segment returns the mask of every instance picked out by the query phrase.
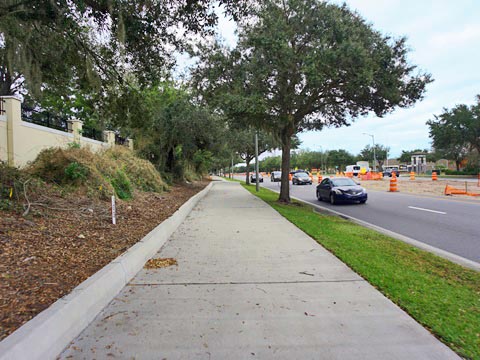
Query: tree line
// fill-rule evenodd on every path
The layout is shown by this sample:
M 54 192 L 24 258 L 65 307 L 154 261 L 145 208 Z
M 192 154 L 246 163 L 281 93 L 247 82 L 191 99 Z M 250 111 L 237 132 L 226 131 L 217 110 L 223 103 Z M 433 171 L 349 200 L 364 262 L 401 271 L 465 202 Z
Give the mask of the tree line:
M 298 150 L 291 153 L 291 168 L 306 169 L 317 169 L 329 173 L 337 171 L 345 171 L 346 166 L 355 164 L 359 161 L 367 161 L 373 165 L 373 147 L 368 145 L 360 153 L 356 155 L 344 149 L 320 151 L 303 150 Z M 412 153 L 424 153 L 427 157 L 427 161 L 435 161 L 439 160 L 438 154 L 432 152 L 427 149 L 417 149 L 412 151 L 403 150 L 401 156 L 396 159 L 402 163 L 410 164 L 411 160 Z M 269 172 L 281 170 L 281 156 L 269 156 L 259 162 L 259 169 L 263 172 Z M 380 144 L 375 144 L 375 154 L 379 171 L 382 171 L 386 165 L 386 161 L 390 148 Z M 247 168 L 247 166 L 242 166 L 237 169 L 239 173 L 252 170 Z
M 230 0 L 208 1 L 114 0 L 96 1 L 4 0 L 0 5 L 0 95 L 21 94 L 36 106 L 81 119 L 101 129 L 111 129 L 134 138 L 140 154 L 154 163 L 160 171 L 173 178 L 185 178 L 188 174 L 224 167 L 236 160 L 251 161 L 251 146 L 246 140 L 258 133 L 261 151 L 280 147 L 282 176 L 279 201 L 289 202 L 288 172 L 296 158 L 289 157 L 300 132 L 347 125 L 370 112 L 380 118 L 398 108 L 410 107 L 423 98 L 427 86 L 432 80 L 431 74 L 418 70 L 407 58 L 409 47 L 405 38 L 385 35 L 346 5 L 337 5 L 318 0 L 292 0 L 278 1 Z M 229 48 L 215 37 L 218 7 L 238 25 L 238 43 Z M 187 52 L 197 61 L 185 80 L 174 80 L 172 73 L 177 53 Z M 338 157 L 348 161 L 346 154 L 339 153 Z

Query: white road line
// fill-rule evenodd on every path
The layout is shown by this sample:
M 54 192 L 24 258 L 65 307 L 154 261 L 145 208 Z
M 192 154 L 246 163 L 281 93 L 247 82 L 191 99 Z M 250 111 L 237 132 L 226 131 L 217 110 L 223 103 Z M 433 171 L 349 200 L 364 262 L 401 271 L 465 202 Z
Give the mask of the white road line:
M 446 214 L 448 213 L 444 212 L 433 210 L 422 208 L 410 206 L 408 206 L 408 208 L 429 212 L 441 214 Z

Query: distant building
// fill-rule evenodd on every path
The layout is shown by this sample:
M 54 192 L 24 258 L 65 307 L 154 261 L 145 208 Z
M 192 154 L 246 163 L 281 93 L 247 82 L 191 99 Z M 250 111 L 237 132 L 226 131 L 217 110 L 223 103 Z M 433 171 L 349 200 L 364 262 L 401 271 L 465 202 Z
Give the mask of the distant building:
M 427 169 L 427 154 L 423 152 L 418 152 L 420 153 L 412 153 L 411 156 L 411 162 L 409 171 L 413 171 L 417 173 L 425 173 Z

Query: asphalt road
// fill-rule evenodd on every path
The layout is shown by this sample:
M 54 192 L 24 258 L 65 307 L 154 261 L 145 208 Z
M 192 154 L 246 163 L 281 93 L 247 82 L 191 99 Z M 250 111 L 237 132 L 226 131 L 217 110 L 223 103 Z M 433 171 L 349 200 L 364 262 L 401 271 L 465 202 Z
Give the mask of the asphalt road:
M 407 194 L 382 192 L 369 190 L 368 194 L 369 198 L 366 204 L 346 204 L 332 205 L 326 202 L 321 202 L 316 199 L 315 189 L 317 185 L 299 185 L 291 186 L 291 195 L 307 202 L 329 208 L 343 214 L 351 216 L 369 223 L 414 239 L 473 261 L 480 263 L 480 203 L 475 203 L 445 198 L 432 198 Z M 272 183 L 266 177 L 262 186 L 275 190 L 280 190 L 280 183 Z

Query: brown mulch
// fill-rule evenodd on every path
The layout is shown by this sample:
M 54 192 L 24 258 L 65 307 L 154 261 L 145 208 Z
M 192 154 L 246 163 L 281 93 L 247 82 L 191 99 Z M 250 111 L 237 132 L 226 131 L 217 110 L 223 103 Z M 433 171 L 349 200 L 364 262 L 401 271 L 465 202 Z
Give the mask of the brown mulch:
M 4 338 L 60 298 L 67 294 L 83 281 L 106 265 L 138 241 L 160 223 L 171 215 L 187 200 L 206 186 L 209 182 L 199 182 L 194 184 L 173 186 L 170 191 L 161 194 L 151 193 L 137 193 L 132 201 L 117 201 L 117 225 L 112 225 L 110 215 L 110 203 L 106 201 L 92 200 L 85 197 L 70 195 L 59 200 L 61 205 L 33 207 L 27 218 L 22 217 L 21 212 L 0 211 L 0 340 Z
M 167 267 L 175 265 L 178 265 L 176 259 L 170 258 L 156 258 L 152 259 L 149 259 L 145 265 L 144 264 L 144 268 L 149 269 L 155 269 Z

